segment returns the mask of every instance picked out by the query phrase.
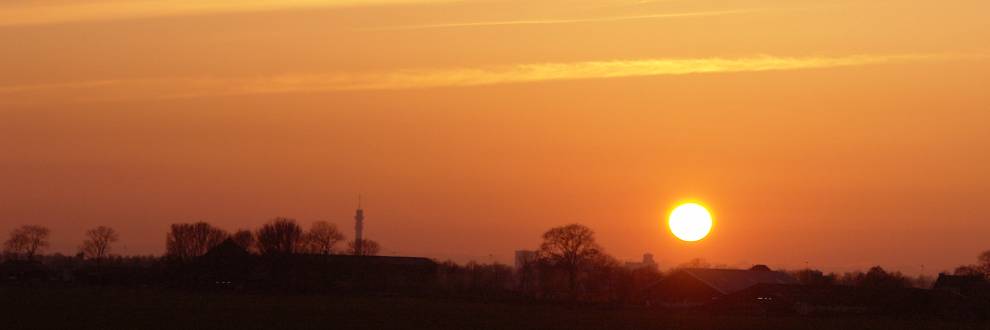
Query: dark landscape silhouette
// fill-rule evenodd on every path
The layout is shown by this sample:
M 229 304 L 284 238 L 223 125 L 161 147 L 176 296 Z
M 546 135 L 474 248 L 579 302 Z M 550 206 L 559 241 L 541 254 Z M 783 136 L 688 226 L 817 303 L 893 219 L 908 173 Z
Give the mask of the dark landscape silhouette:
M 334 223 L 315 222 L 306 230 L 293 219 L 278 217 L 254 230 L 240 229 L 232 233 L 204 222 L 172 224 L 166 236 L 164 256 L 126 256 L 112 253 L 119 234 L 112 228 L 101 226 L 87 231 L 76 255 L 44 254 L 51 232 L 43 226 L 26 225 L 13 230 L 5 242 L 0 270 L 0 290 L 4 298 L 2 309 L 14 316 L 1 321 L 14 328 L 51 327 L 90 328 L 116 327 L 177 328 L 151 321 L 164 315 L 137 316 L 147 310 L 122 313 L 129 308 L 175 310 L 173 305 L 158 305 L 158 300 L 168 300 L 168 304 L 203 303 L 201 313 L 220 313 L 230 307 L 231 312 L 267 315 L 272 311 L 251 306 L 318 304 L 307 308 L 329 308 L 349 301 L 396 319 L 369 322 L 368 315 L 334 312 L 324 321 L 354 327 L 387 328 L 493 328 L 514 327 L 567 328 L 656 327 L 667 328 L 788 328 L 876 325 L 901 328 L 955 326 L 982 327 L 990 318 L 990 251 L 980 254 L 977 264 L 959 266 L 952 274 L 942 273 L 936 278 L 910 277 L 874 266 L 865 272 L 827 273 L 812 269 L 775 270 L 761 264 L 742 270 L 713 266 L 699 258 L 662 272 L 649 253 L 642 262 L 620 263 L 596 242 L 593 230 L 577 223 L 547 229 L 537 249 L 517 251 L 516 265 L 460 263 L 410 256 L 378 256 L 380 244 L 367 238 L 350 242 Z M 278 327 L 307 328 L 315 324 L 254 321 L 242 324 L 243 314 L 232 322 L 178 318 L 192 326 Z M 78 318 L 44 318 L 38 313 L 67 304 L 102 316 Z M 598 315 L 595 323 L 550 320 L 569 314 Z M 355 215 L 356 232 L 362 231 L 363 209 Z M 535 315 L 511 311 L 518 308 L 540 311 Z M 299 308 L 298 313 L 315 313 L 313 309 Z M 406 315 L 412 305 L 422 311 Z
M 990 329 L 990 0 L 0 0 L 0 330 L 498 329 L 841 330 Z

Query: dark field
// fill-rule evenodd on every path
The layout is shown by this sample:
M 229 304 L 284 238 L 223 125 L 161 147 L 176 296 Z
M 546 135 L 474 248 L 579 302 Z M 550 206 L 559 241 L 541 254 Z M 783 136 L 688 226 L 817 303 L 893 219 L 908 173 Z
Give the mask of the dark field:
M 451 329 L 844 329 L 990 329 L 990 323 L 954 323 L 933 320 L 850 318 L 774 317 L 730 315 L 709 315 L 696 312 L 669 312 L 640 308 L 567 307 L 546 305 L 470 302 L 460 300 L 392 297 L 305 295 L 272 295 L 195 293 L 146 289 L 87 288 L 47 289 L 0 287 L 0 329 L 342 329 L 400 329 L 404 328 Z

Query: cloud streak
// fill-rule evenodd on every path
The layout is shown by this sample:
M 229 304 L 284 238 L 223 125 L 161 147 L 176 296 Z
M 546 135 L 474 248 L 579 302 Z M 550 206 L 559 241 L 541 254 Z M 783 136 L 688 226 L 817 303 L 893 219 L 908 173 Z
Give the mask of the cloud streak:
M 983 56 L 934 54 L 904 54 L 900 55 L 861 55 L 830 57 L 788 57 L 766 56 L 735 58 L 686 58 L 544 63 L 468 68 L 398 70 L 392 71 L 357 73 L 289 74 L 260 77 L 192 77 L 89 81 L 85 82 L 19 86 L 0 86 L 0 99 L 54 99 L 68 102 L 122 99 L 165 99 L 236 95 L 383 90 L 396 90 L 464 87 L 556 81 L 680 75 L 798 70 L 844 67 L 937 60 L 973 58 Z
M 41 25 L 84 22 L 93 22 L 117 20 L 236 12 L 254 12 L 276 10 L 388 5 L 447 2 L 456 2 L 456 0 L 240 0 L 236 1 L 228 0 L 103 0 L 89 1 L 82 0 L 57 4 L 11 5 L 0 5 L 0 26 L 10 26 Z
M 403 30 L 441 29 L 448 28 L 475 27 L 509 26 L 522 25 L 546 25 L 563 24 L 596 23 L 614 22 L 640 20 L 699 17 L 719 16 L 741 14 L 764 11 L 767 9 L 746 9 L 744 10 L 732 10 L 697 12 L 671 13 L 643 15 L 599 17 L 593 18 L 569 19 L 516 20 L 465 22 L 432 24 L 412 25 L 391 26 L 368 28 L 361 30 L 374 31 Z

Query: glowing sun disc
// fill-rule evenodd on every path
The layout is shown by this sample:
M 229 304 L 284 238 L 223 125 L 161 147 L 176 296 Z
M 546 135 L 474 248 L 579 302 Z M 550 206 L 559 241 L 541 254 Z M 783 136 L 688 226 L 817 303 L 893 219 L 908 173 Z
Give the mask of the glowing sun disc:
M 687 203 L 679 206 L 672 211 L 667 222 L 673 235 L 682 240 L 690 242 L 698 241 L 706 237 L 711 230 L 713 224 L 711 215 L 706 208 L 696 203 Z

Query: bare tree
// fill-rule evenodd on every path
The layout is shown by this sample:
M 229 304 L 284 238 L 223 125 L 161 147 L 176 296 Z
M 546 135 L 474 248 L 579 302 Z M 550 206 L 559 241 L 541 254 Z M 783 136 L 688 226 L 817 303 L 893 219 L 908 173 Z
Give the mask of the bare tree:
M 257 232 L 256 236 L 258 249 L 261 254 L 270 255 L 283 255 L 296 253 L 302 246 L 304 242 L 303 237 L 303 232 L 301 228 L 294 219 L 279 217 L 264 225 Z
M 80 252 L 86 257 L 99 260 L 105 257 L 109 253 L 111 244 L 119 240 L 119 236 L 114 229 L 104 226 L 100 226 L 86 232 L 87 239 L 85 240 L 80 248 Z
M 375 241 L 368 239 L 362 239 L 360 247 L 360 254 L 357 250 L 357 242 L 353 241 L 349 242 L 348 247 L 348 254 L 355 255 L 370 256 L 374 256 L 379 254 L 381 248 L 379 244 Z
M 246 230 L 242 229 L 237 231 L 230 237 L 236 244 L 249 251 L 253 250 L 255 248 L 256 242 L 254 234 L 250 230 Z
M 344 235 L 339 231 L 336 225 L 323 221 L 317 221 L 312 224 L 308 232 L 306 233 L 305 238 L 308 251 L 327 255 L 334 253 L 335 245 L 345 239 Z
M 186 223 L 172 224 L 166 238 L 166 255 L 181 260 L 186 260 L 203 255 L 212 248 L 223 242 L 229 235 L 223 230 L 204 222 L 190 224 Z
M 49 246 L 48 239 L 50 235 L 50 229 L 42 226 L 32 225 L 24 225 L 12 231 L 9 238 L 4 245 L 4 253 L 10 255 L 16 258 L 24 258 L 28 260 L 34 260 L 35 256 Z
M 601 247 L 595 242 L 594 233 L 590 228 L 579 224 L 571 224 L 564 226 L 552 228 L 543 234 L 543 241 L 538 252 L 539 257 L 548 263 L 564 270 L 567 275 L 569 288 L 573 292 L 576 288 L 576 284 L 578 273 L 592 264 L 603 253 Z

